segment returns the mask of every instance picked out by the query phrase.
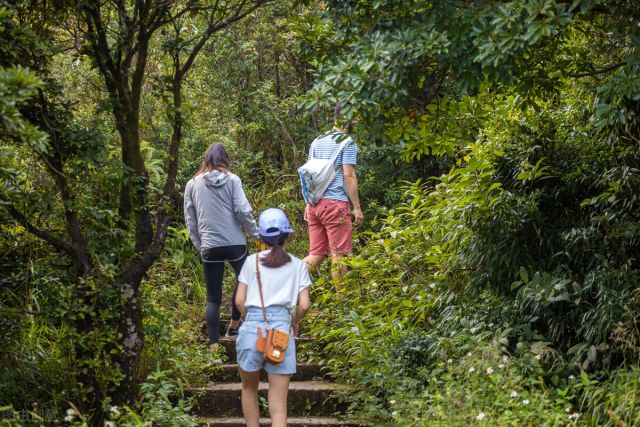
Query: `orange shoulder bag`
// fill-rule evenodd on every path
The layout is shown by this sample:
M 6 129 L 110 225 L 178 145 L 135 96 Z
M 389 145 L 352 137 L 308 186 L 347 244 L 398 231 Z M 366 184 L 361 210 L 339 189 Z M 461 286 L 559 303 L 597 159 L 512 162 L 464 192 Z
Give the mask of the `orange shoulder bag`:
M 262 353 L 265 361 L 274 364 L 280 363 L 284 358 L 289 340 L 289 334 L 275 329 L 268 329 L 266 312 L 264 304 L 259 266 L 259 254 L 256 254 L 256 271 L 259 290 L 266 332 L 266 337 L 263 336 L 262 330 L 259 326 L 257 331 L 258 337 L 256 341 L 256 349 Z

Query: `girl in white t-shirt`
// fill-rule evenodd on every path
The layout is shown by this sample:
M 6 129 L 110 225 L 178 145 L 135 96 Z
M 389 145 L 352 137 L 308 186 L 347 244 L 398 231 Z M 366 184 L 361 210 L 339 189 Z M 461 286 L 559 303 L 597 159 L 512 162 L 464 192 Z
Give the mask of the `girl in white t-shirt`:
M 299 322 L 310 308 L 309 288 L 311 281 L 306 265 L 303 261 L 289 254 L 284 248 L 284 243 L 292 231 L 285 213 L 279 209 L 272 208 L 264 211 L 259 217 L 259 231 L 261 240 L 268 245 L 270 249 L 248 257 L 238 277 L 239 282 L 235 301 L 238 308 L 245 316 L 245 320 L 240 328 L 236 344 L 238 364 L 242 383 L 242 407 L 246 425 L 250 427 L 259 427 L 258 393 L 260 370 L 264 367 L 268 374 L 269 387 L 268 400 L 272 426 L 287 426 L 287 400 L 290 375 L 296 373 L 296 353 L 294 337 L 297 335 Z M 256 349 L 257 327 L 265 328 L 256 269 L 259 268 L 268 329 L 276 329 L 290 334 L 284 360 L 276 365 L 264 361 L 262 353 Z M 256 266 L 256 256 L 259 261 Z

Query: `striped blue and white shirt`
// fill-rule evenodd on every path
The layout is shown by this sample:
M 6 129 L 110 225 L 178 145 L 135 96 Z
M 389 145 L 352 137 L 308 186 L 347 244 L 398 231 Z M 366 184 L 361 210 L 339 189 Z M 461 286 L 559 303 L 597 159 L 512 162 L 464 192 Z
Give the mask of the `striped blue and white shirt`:
M 309 159 L 313 158 L 327 160 L 331 159 L 342 142 L 344 137 L 349 141 L 333 163 L 337 171 L 336 176 L 324 193 L 323 198 L 338 200 L 349 202 L 348 194 L 344 182 L 344 174 L 342 166 L 344 164 L 356 165 L 358 148 L 354 140 L 345 134 L 339 131 L 333 130 L 318 137 L 312 142 L 309 151 Z

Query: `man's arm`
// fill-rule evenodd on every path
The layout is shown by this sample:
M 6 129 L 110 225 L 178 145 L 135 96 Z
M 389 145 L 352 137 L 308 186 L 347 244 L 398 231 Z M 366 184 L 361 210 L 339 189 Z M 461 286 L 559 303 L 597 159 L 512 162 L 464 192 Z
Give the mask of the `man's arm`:
M 349 164 L 343 164 L 343 168 L 345 184 L 348 196 L 353 206 L 354 215 L 355 223 L 359 225 L 363 222 L 364 218 L 361 208 L 359 199 L 358 190 L 358 184 L 355 165 Z

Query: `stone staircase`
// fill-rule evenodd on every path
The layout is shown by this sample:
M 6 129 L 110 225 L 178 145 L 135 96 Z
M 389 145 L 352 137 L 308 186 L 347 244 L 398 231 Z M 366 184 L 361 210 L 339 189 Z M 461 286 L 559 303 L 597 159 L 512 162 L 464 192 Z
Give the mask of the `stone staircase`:
M 347 419 L 343 416 L 346 406 L 333 395 L 338 391 L 348 391 L 348 387 L 328 381 L 322 373 L 319 365 L 298 360 L 297 372 L 291 379 L 288 398 L 288 427 L 317 426 L 360 426 L 365 424 L 361 422 Z M 236 362 L 235 340 L 221 339 L 220 344 L 225 350 L 228 362 L 211 377 L 211 382 L 204 387 L 191 389 L 189 393 L 198 396 L 193 413 L 198 423 L 204 426 L 244 426 L 241 405 L 241 385 Z M 265 417 L 260 419 L 260 426 L 270 426 L 267 408 L 267 400 L 268 384 L 265 371 L 262 371 L 259 389 L 259 397 L 261 408 L 261 414 Z M 301 350 L 309 340 L 302 337 L 297 341 L 298 355 L 302 354 Z

